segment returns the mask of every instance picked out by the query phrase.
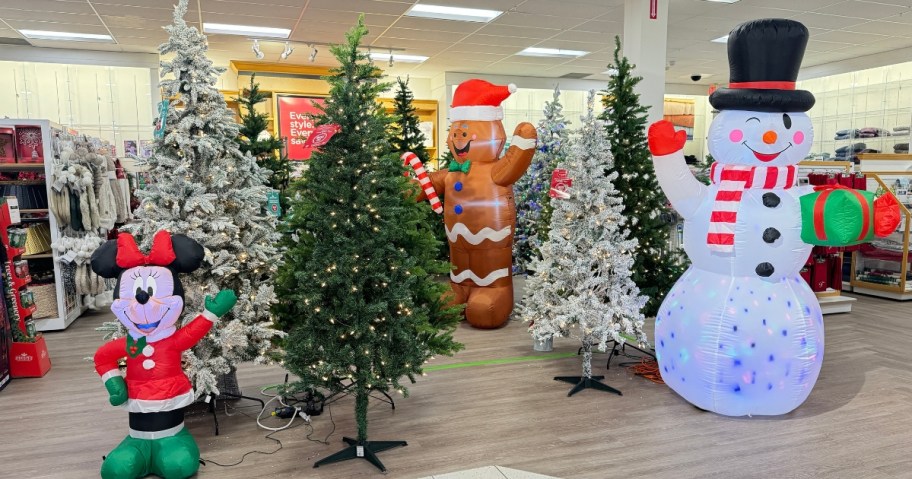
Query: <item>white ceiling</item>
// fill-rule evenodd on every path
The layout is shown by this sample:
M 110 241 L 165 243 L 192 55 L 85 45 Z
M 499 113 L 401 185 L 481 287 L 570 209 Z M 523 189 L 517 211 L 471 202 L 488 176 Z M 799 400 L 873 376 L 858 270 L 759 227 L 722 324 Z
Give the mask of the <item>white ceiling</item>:
M 393 47 L 405 53 L 429 56 L 429 61 L 419 65 L 397 63 L 391 73 L 430 77 L 445 71 L 554 77 L 570 74 L 600 74 L 612 58 L 613 36 L 623 34 L 623 0 L 468 0 L 424 1 L 455 6 L 496 9 L 508 12 L 488 24 L 403 17 L 404 12 L 418 0 L 192 0 L 187 20 L 198 26 L 200 21 L 291 28 L 291 41 L 331 43 L 343 41 L 343 33 L 353 25 L 361 11 L 371 32 L 367 43 L 379 52 Z M 726 82 L 728 74 L 725 45 L 710 42 L 743 21 L 765 17 L 791 18 L 803 22 L 812 32 L 804 67 L 819 65 L 912 46 L 912 0 L 742 0 L 735 4 L 714 3 L 701 0 L 670 0 L 667 60 L 675 64 L 668 69 L 668 83 L 688 82 L 694 72 L 705 75 L 701 83 Z M 113 35 L 117 44 L 41 41 L 30 41 L 34 46 L 151 53 L 167 38 L 161 27 L 171 21 L 173 0 L 1 0 L 0 5 L 0 37 L 20 38 L 18 29 L 52 30 Z M 254 60 L 249 40 L 237 36 L 209 35 L 211 57 L 221 64 L 231 59 Z M 591 51 L 580 59 L 517 57 L 515 52 L 531 46 Z M 267 61 L 277 61 L 284 44 L 260 41 Z M 309 51 L 305 45 L 300 45 L 288 62 L 306 64 Z M 332 60 L 325 47 L 320 47 L 316 65 L 332 65 Z

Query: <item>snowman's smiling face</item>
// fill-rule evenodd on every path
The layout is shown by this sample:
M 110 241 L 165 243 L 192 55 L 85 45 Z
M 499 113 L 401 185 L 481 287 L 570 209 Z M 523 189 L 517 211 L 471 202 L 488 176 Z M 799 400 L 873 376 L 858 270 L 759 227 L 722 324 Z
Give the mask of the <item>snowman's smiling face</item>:
M 783 166 L 796 164 L 808 155 L 813 141 L 813 129 L 808 115 L 802 112 L 776 113 L 736 110 L 726 110 L 719 113 L 712 122 L 709 133 L 709 150 L 715 160 L 721 163 L 754 166 Z

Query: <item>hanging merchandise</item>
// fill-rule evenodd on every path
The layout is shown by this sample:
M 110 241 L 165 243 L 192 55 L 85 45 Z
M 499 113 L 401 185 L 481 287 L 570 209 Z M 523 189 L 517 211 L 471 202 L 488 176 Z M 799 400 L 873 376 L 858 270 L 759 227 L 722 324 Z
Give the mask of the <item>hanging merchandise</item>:
M 237 300 L 234 291 L 222 290 L 214 298 L 206 296 L 204 310 L 182 328 L 177 326 L 184 308 L 184 292 L 178 275 L 191 273 L 203 264 L 205 250 L 200 244 L 183 235 L 172 235 L 166 231 L 155 233 L 149 254 L 142 253 L 131 235 L 122 233 L 117 240 L 107 241 L 91 255 L 91 268 L 101 277 L 119 279 L 112 311 L 127 331 L 127 335 L 107 342 L 94 355 L 95 370 L 101 377 L 108 392 L 111 406 L 124 406 L 129 414 L 130 433 L 105 459 L 101 467 L 101 477 L 107 479 L 131 479 L 153 474 L 166 478 L 186 478 L 195 474 L 199 466 L 199 448 L 184 424 L 183 409 L 195 400 L 193 388 L 182 367 L 182 354 L 202 339 L 219 319 L 232 309 Z M 126 358 L 125 372 L 120 369 L 119 361 Z
M 471 79 L 460 84 L 455 91 L 450 115 L 451 125 L 447 143 L 455 158 L 447 170 L 434 171 L 430 176 L 434 190 L 443 193 L 445 227 L 450 246 L 450 260 L 456 268 L 449 274 L 456 304 L 466 304 L 465 317 L 472 326 L 485 329 L 500 327 L 507 321 L 513 308 L 512 245 L 516 218 L 512 185 L 526 172 L 535 151 L 537 134 L 534 126 L 529 123 L 521 123 L 515 129 L 506 153 L 501 155 L 507 139 L 502 121 L 504 113 L 500 103 L 516 91 L 516 85 L 500 86 L 478 79 Z M 427 198 L 423 192 L 418 199 Z
M 685 247 L 692 264 L 668 294 L 656 317 L 655 338 L 660 371 L 666 384 L 697 407 L 728 416 L 785 414 L 797 408 L 809 395 L 820 371 L 824 349 L 823 320 L 818 300 L 802 276 L 808 277 L 818 290 L 827 288 L 826 261 L 813 260 L 804 271 L 813 244 L 850 245 L 886 229 L 875 226 L 877 218 L 893 218 L 890 204 L 879 214 L 869 198 L 860 199 L 828 176 L 821 192 L 797 185 L 796 164 L 807 156 L 813 142 L 813 129 L 807 112 L 816 101 L 810 92 L 795 89 L 795 82 L 808 39 L 808 29 L 796 21 L 780 19 L 750 21 L 735 28 L 728 37 L 731 84 L 709 96 L 711 105 L 720 111 L 709 128 L 709 149 L 716 162 L 711 171 L 712 183 L 709 187 L 696 180 L 686 167 L 682 151 L 686 136 L 664 120 L 649 128 L 649 143 L 661 188 L 685 221 Z

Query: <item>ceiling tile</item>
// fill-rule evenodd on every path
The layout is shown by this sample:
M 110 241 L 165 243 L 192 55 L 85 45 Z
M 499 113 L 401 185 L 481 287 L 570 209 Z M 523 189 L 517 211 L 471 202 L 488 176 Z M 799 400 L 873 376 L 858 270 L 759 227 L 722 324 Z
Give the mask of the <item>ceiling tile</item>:
M 526 28 L 545 28 L 568 29 L 580 25 L 586 21 L 578 18 L 526 14 L 509 12 L 499 17 L 491 22 L 492 25 L 505 25 L 516 26 Z
M 458 42 L 467 36 L 461 33 L 443 32 L 423 30 L 419 30 L 396 28 L 390 28 L 379 38 L 394 38 L 412 42 L 417 41 L 445 41 L 453 43 Z
M 404 14 L 413 2 L 374 1 L 370 0 L 310 0 L 307 6 L 307 8 L 356 12 L 360 12 L 377 14 L 400 15 Z M 303 4 L 299 0 L 296 4 Z
M 564 0 L 557 2 L 550 0 L 527 0 L 519 5 L 515 11 L 528 14 L 568 17 L 580 19 L 592 19 L 616 11 L 615 7 L 605 5 L 596 3 L 582 3 Z M 620 16 L 623 17 L 623 12 L 620 12 Z
M 102 25 L 100 20 L 96 16 L 94 24 L 84 23 L 86 24 L 79 24 L 67 23 L 69 24 L 40 21 L 33 21 L 11 20 L 7 21 L 8 25 L 18 30 L 26 29 L 37 30 L 44 30 L 61 31 L 77 33 L 104 34 L 108 33 L 106 29 Z
M 496 25 L 488 24 L 479 31 L 480 34 L 506 36 L 522 38 L 537 38 L 541 39 L 551 37 L 562 32 L 558 29 L 534 28 L 536 29 L 505 25 Z
M 602 33 L 619 34 L 623 32 L 623 22 L 619 21 L 593 20 L 585 23 L 573 29 L 575 30 Z
M 561 33 L 552 38 L 554 40 L 583 42 L 609 44 L 613 44 L 614 40 L 614 35 L 606 33 L 600 33 L 583 31 L 569 30 Z
M 827 29 L 840 29 L 868 21 L 860 18 L 840 16 L 820 13 L 801 13 L 790 18 L 798 21 L 809 27 L 813 27 Z
M 303 14 L 299 28 L 307 29 L 311 26 L 316 26 L 323 22 L 339 23 L 346 24 L 350 28 L 356 25 L 361 14 L 358 12 L 347 12 L 307 8 Z M 393 15 L 371 14 L 365 14 L 365 24 L 369 27 L 380 27 L 385 28 L 391 25 L 398 17 Z
M 10 1 L 3 2 L 3 6 L 0 10 L 0 18 L 3 18 L 6 10 L 18 10 L 36 12 L 42 12 L 42 14 L 60 13 L 81 14 L 95 15 L 91 6 L 86 2 L 68 2 L 53 0 L 27 0 L 18 2 Z
M 885 21 L 874 21 L 849 27 L 842 31 L 848 31 L 860 33 L 868 33 L 872 34 L 904 37 L 908 37 L 912 36 L 912 29 L 907 25 Z
M 419 29 L 431 31 L 450 32 L 462 33 L 464 35 L 477 31 L 482 25 L 481 23 L 456 21 L 411 17 L 402 17 L 397 20 L 393 26 L 397 28 Z
M 821 41 L 845 43 L 860 45 L 884 40 L 890 38 L 884 35 L 843 31 L 832 31 L 825 33 L 811 36 L 815 40 Z
M 862 1 L 847 1 L 832 5 L 816 10 L 817 13 L 822 13 L 874 20 L 908 12 L 911 5 L 904 6 Z
M 292 19 L 297 20 L 301 15 L 304 9 L 300 6 L 279 6 L 273 5 L 267 7 L 261 4 L 232 2 L 230 3 L 213 0 L 203 0 L 201 4 L 202 8 L 204 21 L 208 21 L 207 18 L 210 13 L 229 13 L 240 18 L 246 16 L 265 18 L 284 19 Z
M 530 45 L 530 44 L 536 40 L 520 39 L 530 42 L 517 46 L 507 44 L 495 45 L 485 45 L 465 42 L 461 42 L 452 46 L 451 51 L 467 53 L 496 54 L 500 55 L 505 54 L 512 54 Z M 474 35 L 469 39 L 475 39 L 479 35 Z
M 294 27 L 298 18 L 271 18 L 261 17 L 243 16 L 232 13 L 219 13 L 203 12 L 202 16 L 204 22 L 237 25 L 243 25 L 259 27 L 285 28 L 290 29 Z
M 468 44 L 489 45 L 496 48 L 513 47 L 518 47 L 521 49 L 533 45 L 539 41 L 535 39 L 481 34 L 473 34 L 461 43 Z

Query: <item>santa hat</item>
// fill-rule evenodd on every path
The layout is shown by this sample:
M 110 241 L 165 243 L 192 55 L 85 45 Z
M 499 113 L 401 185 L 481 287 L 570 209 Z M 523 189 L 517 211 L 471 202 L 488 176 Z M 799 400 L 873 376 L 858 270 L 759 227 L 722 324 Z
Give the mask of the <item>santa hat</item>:
M 460 84 L 454 93 L 453 102 L 449 111 L 449 121 L 453 122 L 466 120 L 473 121 L 498 121 L 504 119 L 504 113 L 500 103 L 517 90 L 516 85 L 500 86 L 478 79 L 471 79 Z

